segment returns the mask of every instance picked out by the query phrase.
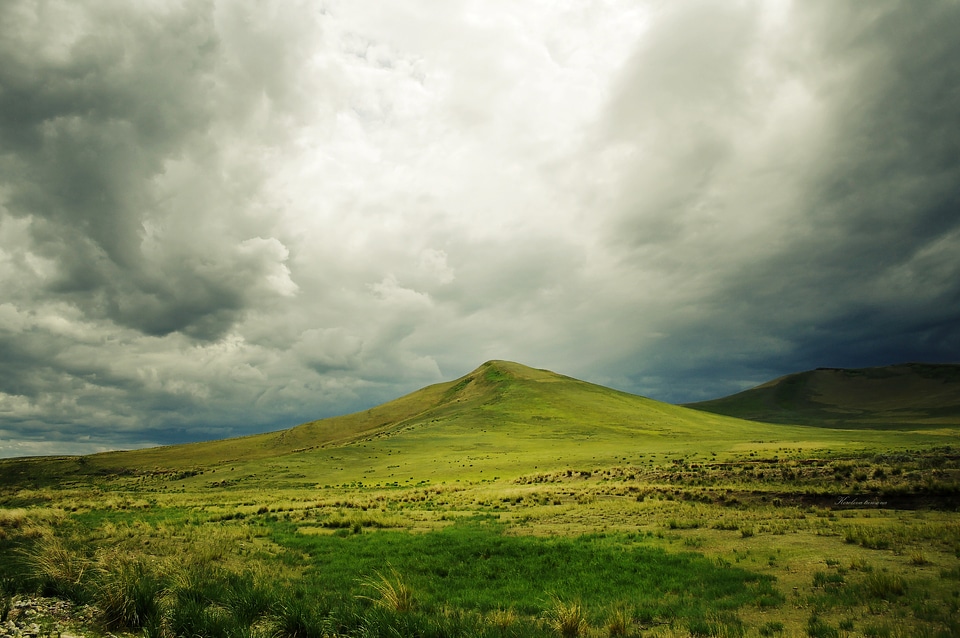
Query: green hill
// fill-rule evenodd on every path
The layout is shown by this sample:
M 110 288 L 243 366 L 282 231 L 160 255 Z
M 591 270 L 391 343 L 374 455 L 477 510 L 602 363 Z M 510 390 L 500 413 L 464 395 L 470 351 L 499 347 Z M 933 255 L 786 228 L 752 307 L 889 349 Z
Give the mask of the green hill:
M 847 431 L 770 425 L 664 403 L 511 362 L 491 361 L 459 379 L 430 386 L 366 411 L 306 423 L 287 430 L 231 439 L 77 457 L 25 459 L 0 462 L 0 481 L 7 483 L 62 484 L 85 477 L 112 476 L 140 480 L 154 476 L 182 476 L 187 488 L 192 485 L 268 487 L 338 485 L 356 482 L 399 485 L 441 481 L 475 481 L 570 468 L 589 469 L 611 464 L 637 464 L 671 455 L 720 455 L 775 450 L 781 446 L 836 450 L 874 445 L 883 441 L 884 433 L 866 429 L 852 434 Z
M 449 458 L 471 457 L 474 467 L 511 465 L 536 467 L 539 459 L 582 456 L 585 444 L 596 454 L 634 448 L 643 441 L 649 449 L 686 448 L 691 441 L 718 440 L 732 441 L 756 438 L 766 429 L 745 421 L 698 412 L 510 362 L 490 361 L 459 379 L 429 386 L 366 411 L 309 422 L 287 430 L 239 438 L 86 456 L 86 466 L 105 468 L 177 468 L 259 462 L 288 457 L 331 458 L 331 450 L 348 457 L 364 445 L 378 449 L 397 449 L 416 456 Z M 350 459 L 365 466 L 375 459 Z M 469 469 L 469 461 L 459 464 Z
M 907 363 L 899 365 L 857 369 L 825 368 L 784 376 L 751 389 L 724 398 L 689 404 L 685 406 L 702 411 L 769 423 L 800 424 L 839 428 L 907 429 L 940 428 L 960 425 L 960 365 Z

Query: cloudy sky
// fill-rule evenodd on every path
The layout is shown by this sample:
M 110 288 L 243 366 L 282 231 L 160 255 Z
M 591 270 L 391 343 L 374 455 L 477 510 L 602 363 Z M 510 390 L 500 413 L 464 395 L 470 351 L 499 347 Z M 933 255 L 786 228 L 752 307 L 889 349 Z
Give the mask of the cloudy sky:
M 960 10 L 958 2 L 542 1 L 190 0 L 6 0 L 0 4 L 0 456 L 85 452 L 247 434 L 368 407 L 434 382 L 452 379 L 493 358 L 510 359 L 675 403 L 721 396 L 786 373 L 821 366 L 857 367 L 911 361 L 960 361 Z

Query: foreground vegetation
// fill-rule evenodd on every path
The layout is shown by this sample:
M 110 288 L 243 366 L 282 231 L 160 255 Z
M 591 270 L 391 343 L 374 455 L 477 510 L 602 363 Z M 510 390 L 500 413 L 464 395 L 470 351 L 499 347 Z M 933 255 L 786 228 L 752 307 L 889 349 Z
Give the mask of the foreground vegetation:
M 302 448 L 304 432 L 290 434 L 298 447 L 287 449 L 279 436 L 197 446 L 78 458 L 0 461 L 0 629 L 18 598 L 39 594 L 71 600 L 95 620 L 70 630 L 84 635 L 207 636 L 518 636 L 960 636 L 960 450 L 948 444 L 957 431 L 827 430 L 758 424 L 666 406 L 538 371 L 496 365 L 353 419 L 371 425 L 355 437 Z M 48 625 L 39 634 L 56 635 L 60 628 Z
M 99 632 L 136 632 L 151 636 L 688 636 L 953 636 L 960 631 L 960 522 L 956 513 L 958 452 L 942 447 L 889 456 L 873 454 L 840 458 L 787 458 L 760 460 L 748 454 L 738 462 L 690 458 L 645 465 L 566 469 L 475 483 L 380 488 L 357 485 L 271 492 L 222 487 L 172 493 L 155 484 L 150 491 L 126 487 L 127 476 L 66 489 L 7 489 L 0 512 L 0 578 L 8 598 L 34 591 L 96 606 Z M 916 498 L 920 509 L 890 509 L 883 499 Z

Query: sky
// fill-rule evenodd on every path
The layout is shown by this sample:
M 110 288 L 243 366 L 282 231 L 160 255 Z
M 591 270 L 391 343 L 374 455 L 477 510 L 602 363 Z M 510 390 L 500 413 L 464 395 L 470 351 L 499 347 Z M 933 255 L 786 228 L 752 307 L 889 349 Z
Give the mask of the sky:
M 730 394 L 781 375 L 821 366 L 860 367 L 915 361 L 960 363 L 960 3 L 953 1 L 514 1 L 6 0 L 0 4 L 0 456 L 84 453 L 243 435 L 370 407 L 429 384 L 457 378 L 489 359 L 511 360 L 670 402 L 689 402 Z

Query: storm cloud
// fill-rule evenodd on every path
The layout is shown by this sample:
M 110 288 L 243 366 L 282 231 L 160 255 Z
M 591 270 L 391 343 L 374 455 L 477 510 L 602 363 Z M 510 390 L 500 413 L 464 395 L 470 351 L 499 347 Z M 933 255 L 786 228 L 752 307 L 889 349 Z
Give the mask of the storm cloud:
M 960 18 L 955 2 L 812 2 L 574 3 L 563 6 L 397 2 L 264 3 L 235 0 L 183 3 L 41 2 L 11 0 L 0 12 L 0 455 L 90 451 L 246 434 L 370 406 L 421 386 L 461 375 L 490 358 L 511 359 L 669 401 L 703 400 L 809 367 L 960 360 Z

